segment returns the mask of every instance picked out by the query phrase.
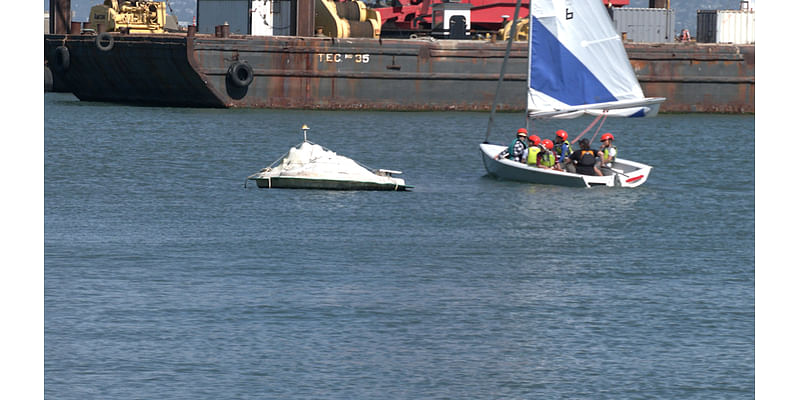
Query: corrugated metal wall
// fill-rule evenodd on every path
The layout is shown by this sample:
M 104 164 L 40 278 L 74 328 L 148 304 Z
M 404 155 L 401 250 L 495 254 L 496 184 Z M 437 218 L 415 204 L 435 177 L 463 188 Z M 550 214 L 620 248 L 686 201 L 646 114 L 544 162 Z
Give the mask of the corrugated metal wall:
M 697 15 L 697 41 L 703 43 L 721 43 L 744 44 L 755 44 L 755 11 L 751 10 L 698 10 Z
M 662 43 L 673 42 L 675 37 L 675 27 L 674 29 L 675 17 L 674 10 L 670 9 L 646 8 L 614 8 L 612 11 L 612 17 L 615 29 L 622 35 L 624 32 L 627 40 L 635 42 Z
M 197 17 L 198 33 L 215 34 L 215 26 L 222 25 L 226 22 L 230 25 L 230 34 L 250 34 L 250 0 L 197 0 Z

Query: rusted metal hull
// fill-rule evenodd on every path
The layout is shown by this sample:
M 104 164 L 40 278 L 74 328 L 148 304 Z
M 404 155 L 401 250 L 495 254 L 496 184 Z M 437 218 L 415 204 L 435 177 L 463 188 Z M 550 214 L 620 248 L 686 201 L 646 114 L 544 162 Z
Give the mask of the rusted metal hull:
M 483 41 L 376 39 L 338 39 L 311 37 L 261 37 L 237 36 L 222 38 L 206 35 L 155 34 L 151 35 L 114 35 L 113 48 L 103 52 L 96 43 L 94 35 L 45 35 L 45 57 L 56 78 L 63 82 L 81 100 L 173 106 L 333 109 L 430 110 L 490 110 L 494 98 L 506 44 Z M 647 96 L 667 97 L 662 111 L 754 113 L 755 46 L 675 44 L 627 44 L 628 55 Z M 497 110 L 524 110 L 527 55 L 526 44 L 521 42 L 513 45 L 503 84 L 498 92 Z M 252 66 L 252 81 L 244 87 L 233 83 L 228 70 L 237 60 Z M 69 68 L 57 68 L 56 49 L 60 46 L 68 48 Z
M 627 44 L 626 49 L 635 72 L 645 94 L 649 96 L 667 97 L 667 101 L 661 107 L 661 111 L 676 112 L 751 113 L 755 113 L 755 45 L 695 44 L 665 44 L 661 45 Z

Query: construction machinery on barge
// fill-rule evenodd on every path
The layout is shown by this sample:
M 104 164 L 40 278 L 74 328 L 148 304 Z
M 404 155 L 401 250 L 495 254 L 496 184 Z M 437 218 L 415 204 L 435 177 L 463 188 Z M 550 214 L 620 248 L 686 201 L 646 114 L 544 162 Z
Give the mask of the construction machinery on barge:
M 184 30 L 166 26 L 167 16 L 162 17 L 163 1 L 105 1 L 103 5 L 115 12 L 106 14 L 105 21 L 114 20 L 113 26 L 97 18 L 82 22 L 69 21 L 69 0 L 51 0 L 52 34 L 45 34 L 45 61 L 59 85 L 81 100 L 162 106 L 410 110 L 489 110 L 494 99 L 497 110 L 516 111 L 526 107 L 522 85 L 526 83 L 527 48 L 524 37 L 515 32 L 500 90 L 497 85 L 506 50 L 507 25 L 516 3 L 499 0 L 474 0 L 454 3 L 440 0 L 393 0 L 388 7 L 369 7 L 358 1 L 306 0 L 284 1 L 241 1 L 246 16 L 239 20 L 213 8 L 215 3 L 198 0 L 198 22 Z M 664 41 L 660 43 L 627 42 L 624 47 L 645 94 L 668 98 L 661 111 L 754 113 L 755 45 Z M 629 0 L 601 0 L 612 6 L 626 5 Z M 132 24 L 151 23 L 145 31 Z M 133 10 L 143 10 L 137 20 L 131 16 Z M 523 0 L 520 15 L 524 15 L 528 2 Z

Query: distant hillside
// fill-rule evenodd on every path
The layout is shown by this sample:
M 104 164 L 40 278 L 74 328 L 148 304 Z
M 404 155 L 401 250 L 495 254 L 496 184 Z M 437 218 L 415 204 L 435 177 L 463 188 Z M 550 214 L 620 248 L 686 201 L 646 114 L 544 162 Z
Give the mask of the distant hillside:
M 694 36 L 696 29 L 696 16 L 697 10 L 704 9 L 721 9 L 726 10 L 739 9 L 739 0 L 671 0 L 670 4 L 676 13 L 676 33 L 687 27 Z M 196 0 L 166 0 L 170 10 L 171 7 L 171 14 L 176 15 L 181 23 L 191 23 L 196 11 Z M 93 5 L 102 4 L 103 0 L 71 0 L 71 6 L 75 16 L 75 20 L 84 21 L 88 20 L 89 11 Z M 630 7 L 641 8 L 646 8 L 649 4 L 649 0 L 630 0 Z M 44 9 L 49 10 L 49 0 L 44 0 Z M 756 2 L 752 0 L 749 2 L 753 4 Z

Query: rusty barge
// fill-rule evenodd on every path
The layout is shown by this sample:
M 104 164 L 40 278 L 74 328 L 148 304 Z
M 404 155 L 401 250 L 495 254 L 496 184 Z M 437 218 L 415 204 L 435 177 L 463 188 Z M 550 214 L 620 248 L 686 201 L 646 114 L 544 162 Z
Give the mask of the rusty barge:
M 313 1 L 299 0 L 296 36 L 257 36 L 232 34 L 223 30 L 214 34 L 201 34 L 191 25 L 187 32 L 131 34 L 120 32 L 96 32 L 74 29 L 75 33 L 46 34 L 44 38 L 45 62 L 61 86 L 81 100 L 160 106 L 323 109 L 420 110 L 489 110 L 494 100 L 507 43 L 500 40 L 457 40 L 428 37 L 413 39 L 385 38 L 334 38 L 312 34 L 313 18 L 301 20 L 303 5 L 313 8 Z M 646 95 L 668 98 L 660 110 L 668 112 L 755 113 L 755 45 L 702 44 L 692 43 L 626 43 L 630 61 Z M 503 84 L 497 96 L 497 110 L 518 111 L 525 108 L 524 88 L 526 76 L 527 45 L 520 41 L 512 44 Z

